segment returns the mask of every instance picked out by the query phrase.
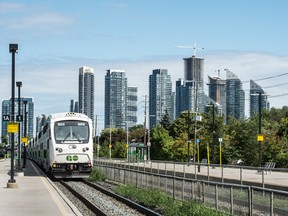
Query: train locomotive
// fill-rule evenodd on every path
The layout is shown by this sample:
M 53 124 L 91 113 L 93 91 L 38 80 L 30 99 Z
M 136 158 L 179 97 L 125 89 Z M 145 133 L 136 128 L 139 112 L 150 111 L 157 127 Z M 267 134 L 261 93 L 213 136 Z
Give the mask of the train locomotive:
M 93 164 L 93 153 L 92 120 L 86 115 L 78 113 L 68 112 L 70 113 L 58 113 L 50 115 L 47 119 L 42 130 L 38 133 L 36 137 L 29 141 L 27 149 L 28 157 L 42 167 L 45 171 L 50 173 L 57 178 L 84 178 L 89 176 L 92 170 Z

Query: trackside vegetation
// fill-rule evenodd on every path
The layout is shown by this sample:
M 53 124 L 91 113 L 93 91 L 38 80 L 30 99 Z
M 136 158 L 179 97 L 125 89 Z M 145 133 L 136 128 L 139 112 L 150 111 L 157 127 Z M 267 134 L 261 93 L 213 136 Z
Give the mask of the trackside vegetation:
M 156 211 L 166 216 L 185 216 L 189 215 L 198 216 L 218 216 L 227 215 L 229 214 L 222 213 L 210 208 L 206 207 L 201 203 L 194 201 L 189 202 L 185 201 L 174 200 L 163 192 L 155 189 L 151 190 L 147 189 L 141 189 L 131 185 L 120 185 L 115 191 L 116 193 L 132 200 L 138 203 Z
M 106 179 L 106 177 L 103 173 L 96 169 L 93 169 L 90 175 L 87 180 L 90 181 L 105 181 Z
M 132 185 L 124 185 L 122 184 L 114 189 L 114 192 L 129 199 L 133 201 L 156 211 L 166 216 L 185 216 L 189 215 L 200 216 L 223 216 L 228 214 L 223 213 L 211 208 L 203 206 L 205 205 L 197 201 L 191 201 L 191 202 L 175 200 L 161 191 L 155 189 L 151 190 L 147 189 L 141 189 L 136 187 Z M 88 180 L 88 181 L 92 181 L 99 182 L 105 181 L 106 177 L 102 172 L 94 168 Z

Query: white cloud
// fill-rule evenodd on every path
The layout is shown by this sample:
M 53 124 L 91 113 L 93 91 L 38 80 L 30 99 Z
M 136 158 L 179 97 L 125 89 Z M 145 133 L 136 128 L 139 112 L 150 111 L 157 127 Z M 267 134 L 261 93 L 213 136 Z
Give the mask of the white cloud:
M 16 12 L 21 10 L 25 7 L 23 6 L 25 5 L 17 3 L 5 2 L 0 2 L 0 14 L 8 13 L 12 12 Z

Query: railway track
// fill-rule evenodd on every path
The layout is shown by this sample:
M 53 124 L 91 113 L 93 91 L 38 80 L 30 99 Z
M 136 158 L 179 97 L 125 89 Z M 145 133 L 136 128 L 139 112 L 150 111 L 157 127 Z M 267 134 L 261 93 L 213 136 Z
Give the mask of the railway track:
M 138 204 L 130 200 L 118 195 L 113 192 L 108 190 L 101 186 L 94 183 L 89 182 L 82 179 L 76 180 L 78 181 L 72 180 L 59 180 L 59 183 L 64 187 L 86 206 L 90 212 L 92 212 L 96 215 L 121 215 L 126 216 L 131 215 L 145 215 L 157 216 L 162 215 L 152 210 Z
M 74 189 L 68 183 L 63 180 L 58 180 L 58 182 L 70 192 L 80 201 L 92 212 L 96 214 L 94 215 L 104 216 L 108 215 L 96 205 L 89 200 L 84 197 L 85 196 L 81 194 Z

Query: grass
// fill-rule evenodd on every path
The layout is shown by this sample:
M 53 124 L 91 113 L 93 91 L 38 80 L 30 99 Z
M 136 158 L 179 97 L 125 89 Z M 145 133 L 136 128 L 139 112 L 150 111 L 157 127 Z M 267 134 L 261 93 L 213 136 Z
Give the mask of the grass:
M 90 175 L 87 180 L 90 181 L 105 181 L 106 179 L 106 177 L 103 173 L 96 169 L 93 169 Z
M 145 189 L 137 188 L 132 185 L 119 185 L 115 190 L 116 193 L 134 201 L 140 204 L 156 211 L 166 216 L 184 216 L 188 215 L 195 216 L 217 216 L 228 215 L 211 208 L 204 206 L 203 203 L 195 201 L 187 201 L 173 200 L 173 198 L 167 195 L 163 192 L 159 190 L 153 189 L 154 190 L 149 189 Z M 88 181 L 105 181 L 106 177 L 103 173 L 96 169 L 93 169 L 91 174 L 88 179 Z
M 136 202 L 149 208 L 153 209 L 161 214 L 168 216 L 183 216 L 187 215 L 204 216 L 210 215 L 213 216 L 228 215 L 226 214 L 207 207 L 200 203 L 195 201 L 191 202 L 175 200 L 167 195 L 163 192 L 155 189 L 151 190 L 147 189 L 141 189 L 131 185 L 122 185 L 117 188 L 115 192 L 118 194 L 128 198 Z

